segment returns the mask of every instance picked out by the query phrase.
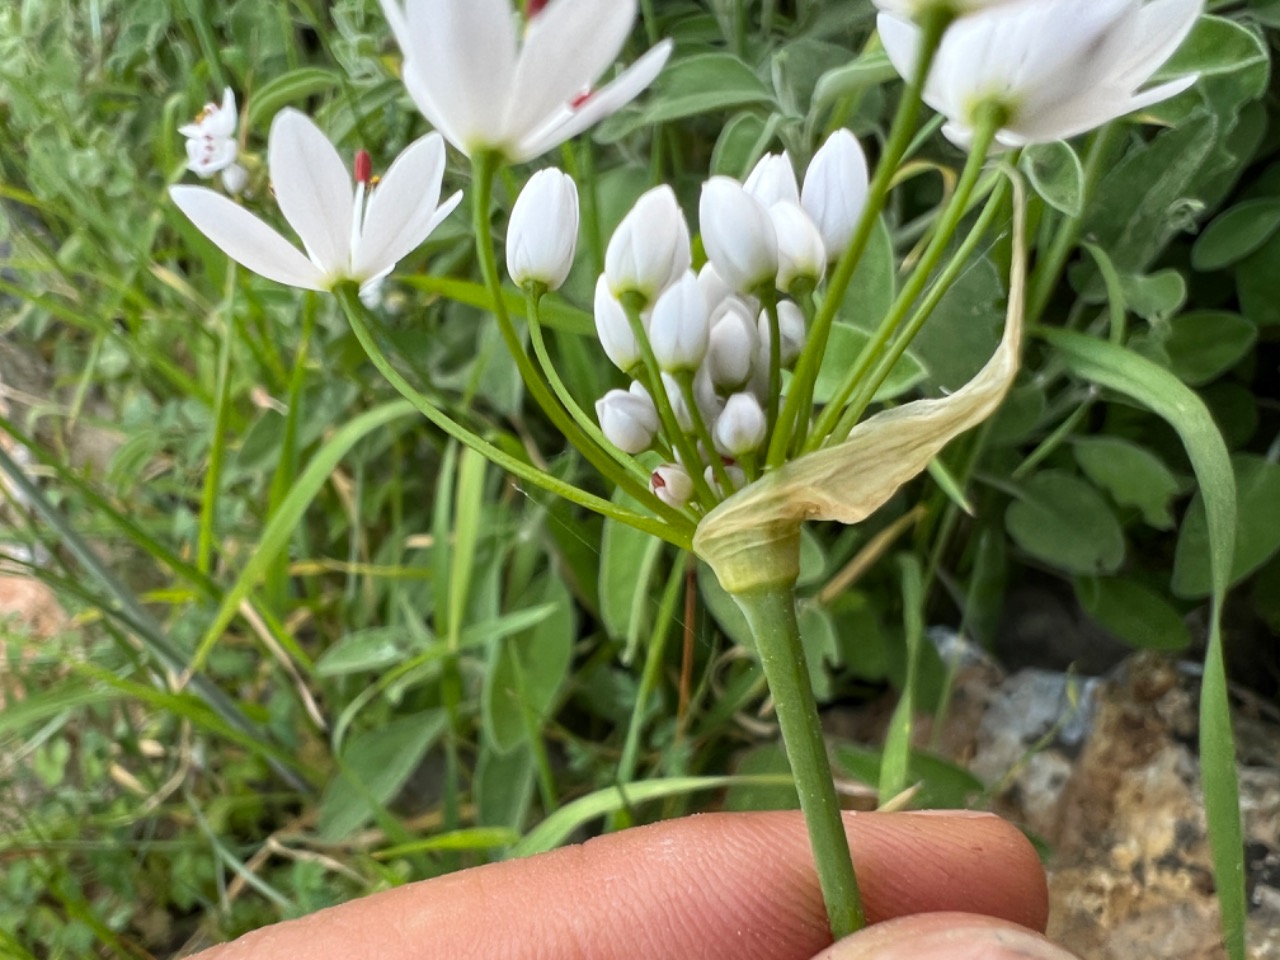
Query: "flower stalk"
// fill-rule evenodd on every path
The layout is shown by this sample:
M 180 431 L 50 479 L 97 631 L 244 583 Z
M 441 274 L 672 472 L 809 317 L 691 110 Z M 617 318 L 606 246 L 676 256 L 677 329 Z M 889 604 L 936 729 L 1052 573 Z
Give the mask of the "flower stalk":
M 865 917 L 800 635 L 795 609 L 794 580 L 758 586 L 731 594 L 749 623 L 773 703 L 804 815 L 833 938 L 838 940 L 865 926 Z M 757 563 L 769 565 L 768 556 L 757 556 Z

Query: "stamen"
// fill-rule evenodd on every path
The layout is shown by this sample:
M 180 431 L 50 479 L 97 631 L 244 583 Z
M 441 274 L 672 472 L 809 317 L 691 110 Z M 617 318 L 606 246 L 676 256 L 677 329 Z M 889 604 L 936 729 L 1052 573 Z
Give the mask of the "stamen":
M 577 110 L 587 102 L 595 93 L 591 90 L 587 90 L 573 97 L 569 102 L 569 106 L 571 110 Z
M 547 4 L 548 0 L 528 0 L 526 7 L 526 17 L 531 19 L 541 13 Z
M 656 491 L 667 488 L 667 483 L 660 473 L 656 471 L 651 474 L 651 487 L 656 493 Z
M 372 160 L 368 151 L 361 149 L 355 154 L 354 177 L 357 184 L 369 184 L 372 179 Z

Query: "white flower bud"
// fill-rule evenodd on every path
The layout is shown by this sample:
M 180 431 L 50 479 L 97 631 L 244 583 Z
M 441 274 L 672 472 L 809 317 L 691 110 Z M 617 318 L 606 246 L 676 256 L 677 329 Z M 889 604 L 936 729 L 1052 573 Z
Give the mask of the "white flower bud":
M 650 489 L 660 500 L 672 507 L 681 508 L 692 498 L 694 491 L 693 481 L 688 473 L 682 466 L 675 464 L 664 464 L 657 467 L 651 475 Z
M 825 272 L 827 258 L 822 237 L 809 215 L 799 204 L 789 201 L 782 201 L 770 207 L 769 214 L 774 226 L 777 239 L 779 264 L 776 282 L 779 289 L 790 291 L 797 280 L 806 280 L 816 285 Z
M 238 163 L 233 162 L 222 170 L 220 175 L 224 187 L 230 195 L 238 195 L 246 188 L 248 181 L 248 171 Z
M 514 204 L 509 222 L 506 247 L 508 272 L 517 286 L 522 288 L 531 283 L 542 283 L 549 290 L 556 290 L 563 284 L 573 264 L 578 232 L 579 210 L 576 186 L 572 178 L 557 169 L 550 168 L 534 173 Z
M 598 337 L 607 356 L 623 373 L 628 373 L 641 363 L 642 358 L 641 349 L 633 334 L 625 309 L 610 292 L 606 277 L 602 275 L 597 281 L 594 304 L 594 315 Z
M 744 183 L 744 190 L 755 198 L 767 209 L 781 201 L 800 202 L 800 192 L 789 155 L 785 151 L 781 155 L 767 154 L 762 157 Z
M 701 269 L 698 274 L 698 283 L 703 292 L 709 313 L 714 312 L 725 299 L 733 294 L 733 290 L 728 286 L 716 270 L 714 264 L 708 261 Z
M 716 422 L 713 437 L 717 450 L 723 455 L 739 458 L 758 449 L 764 441 L 767 430 L 766 417 L 759 401 L 751 393 L 735 393 L 728 400 L 723 411 Z
M 704 296 L 695 276 L 691 271 L 686 271 L 682 278 L 668 288 L 658 299 L 654 307 L 649 327 L 649 337 L 659 368 L 668 372 L 699 369 L 707 350 L 709 339 L 709 318 Z
M 681 430 L 687 433 L 692 433 L 694 429 L 692 417 L 679 383 L 675 377 L 663 372 L 660 376 L 677 424 Z
M 737 182 L 727 177 L 715 176 L 703 184 L 699 208 L 703 242 L 709 258 L 722 278 L 736 291 L 746 294 L 763 283 L 773 283 L 778 271 L 778 255 L 777 240 L 768 211 Z
M 804 346 L 806 333 L 804 314 L 793 301 L 783 300 L 777 304 L 777 309 L 780 337 L 780 359 L 782 368 L 789 368 L 798 358 Z M 771 342 L 769 317 L 767 311 L 762 310 L 758 317 L 758 331 L 761 343 L 761 365 L 767 369 Z
M 602 431 L 607 439 L 625 453 L 636 454 L 646 450 L 652 443 L 659 426 L 659 418 L 651 400 L 647 396 L 641 397 L 632 392 L 614 388 L 596 403 L 596 413 Z
M 759 347 L 759 338 L 755 320 L 745 304 L 735 296 L 724 302 L 713 316 L 705 365 L 711 380 L 717 388 L 739 390 L 750 378 L 754 361 Z
M 610 292 L 619 299 L 627 292 L 640 293 L 648 304 L 691 266 L 691 254 L 688 228 L 673 192 L 669 186 L 663 185 L 644 193 L 618 226 L 606 249 L 605 272 Z
M 727 496 L 747 485 L 745 471 L 730 460 L 724 466 L 725 472 L 729 479 L 733 489 L 729 490 L 722 489 L 713 466 L 708 465 L 704 471 L 704 478 L 713 491 L 720 496 Z
M 838 259 L 848 246 L 865 205 L 868 189 L 868 175 L 866 159 L 860 144 L 850 131 L 841 128 L 831 135 L 815 155 L 806 173 L 800 202 L 812 220 L 822 238 L 828 260 Z

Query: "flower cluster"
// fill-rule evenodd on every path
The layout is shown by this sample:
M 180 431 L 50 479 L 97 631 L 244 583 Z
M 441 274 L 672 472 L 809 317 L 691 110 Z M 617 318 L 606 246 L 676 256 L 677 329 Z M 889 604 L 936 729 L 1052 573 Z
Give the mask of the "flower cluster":
M 193 121 L 180 127 L 178 132 L 186 137 L 187 169 L 206 180 L 221 172 L 222 183 L 230 193 L 237 194 L 243 190 L 247 180 L 247 171 L 237 162 L 238 144 L 236 139 L 237 109 L 233 91 L 229 87 L 224 89 L 222 103 L 208 102 Z
M 755 460 L 774 425 L 783 370 L 790 368 L 803 348 L 806 323 L 803 307 L 831 261 L 848 245 L 866 198 L 867 168 L 862 149 L 850 132 L 834 133 L 813 158 L 801 189 L 787 154 L 764 156 L 743 184 L 727 177 L 713 177 L 703 185 L 699 210 L 707 263 L 694 273 L 688 227 L 672 190 L 664 185 L 643 194 L 615 231 L 606 251 L 605 270 L 597 282 L 594 309 L 597 333 L 609 359 L 634 381 L 628 390 L 612 389 L 596 404 L 597 416 L 605 438 L 629 455 L 655 449 L 668 461 L 653 474 L 652 491 L 671 505 L 683 506 L 699 488 L 719 501 L 756 476 Z M 798 299 L 779 299 L 779 290 Z

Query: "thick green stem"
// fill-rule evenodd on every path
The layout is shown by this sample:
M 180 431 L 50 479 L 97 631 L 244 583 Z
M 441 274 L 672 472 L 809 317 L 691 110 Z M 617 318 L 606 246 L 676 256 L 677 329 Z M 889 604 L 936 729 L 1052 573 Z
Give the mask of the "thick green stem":
M 683 519 L 681 523 L 665 523 L 627 509 L 556 478 L 509 454 L 463 427 L 445 414 L 406 380 L 392 364 L 373 336 L 366 309 L 359 299 L 358 289 L 354 283 L 342 283 L 333 291 L 347 315 L 357 339 L 379 371 L 412 405 L 440 430 L 479 453 L 495 464 L 518 478 L 597 513 L 653 535 L 684 549 L 692 548 L 693 523 Z
M 865 919 L 839 805 L 796 618 L 794 585 L 788 582 L 760 587 L 732 595 L 749 622 L 772 697 L 808 831 L 833 938 L 837 940 L 865 927 Z
M 792 386 L 779 417 L 768 451 L 766 463 L 770 469 L 779 466 L 785 458 L 794 431 L 800 431 L 802 439 L 807 425 L 802 403 L 811 396 L 834 319 L 872 234 L 887 197 L 899 164 L 909 145 L 915 128 L 925 81 L 944 32 L 955 15 L 941 8 L 932 8 L 923 15 L 921 39 L 916 70 L 904 91 L 890 129 L 889 136 L 868 189 L 867 200 L 849 245 L 840 258 L 828 281 L 826 294 L 807 338 L 806 345 L 798 361 Z

